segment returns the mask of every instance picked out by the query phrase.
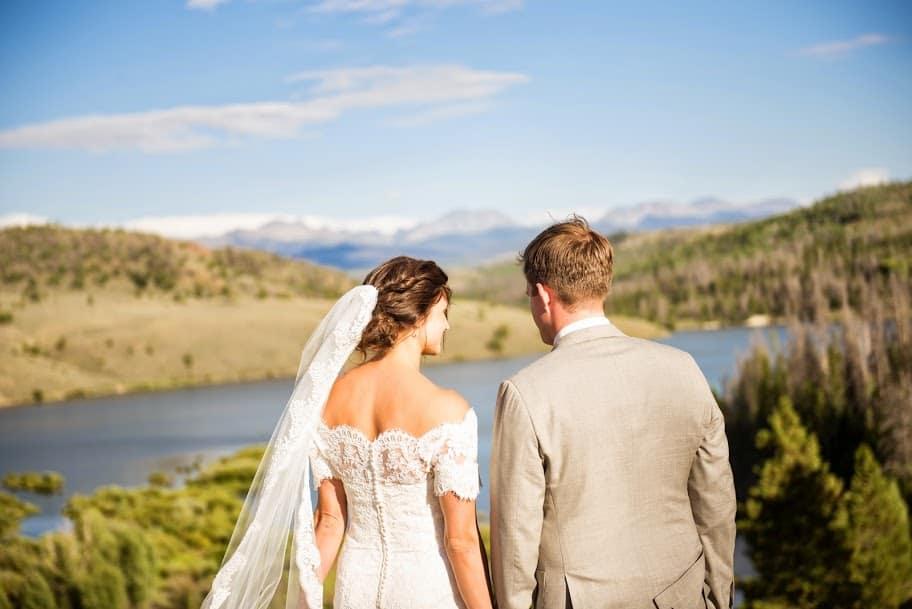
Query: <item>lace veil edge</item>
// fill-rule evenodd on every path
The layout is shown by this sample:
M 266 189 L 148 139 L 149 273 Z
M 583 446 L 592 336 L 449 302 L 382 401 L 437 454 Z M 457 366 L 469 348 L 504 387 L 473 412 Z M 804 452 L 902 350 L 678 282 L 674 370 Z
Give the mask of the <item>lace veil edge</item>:
M 245 499 L 221 565 L 200 609 L 266 609 L 272 602 L 276 588 L 287 572 L 288 590 L 285 609 L 322 608 L 322 585 L 317 576 L 320 560 L 313 529 L 309 458 L 316 428 L 333 383 L 358 344 L 376 306 L 377 290 L 373 286 L 361 285 L 350 290 L 339 299 L 318 325 L 303 349 L 292 393 L 273 432 Z M 292 538 L 291 553 L 287 552 L 290 534 Z

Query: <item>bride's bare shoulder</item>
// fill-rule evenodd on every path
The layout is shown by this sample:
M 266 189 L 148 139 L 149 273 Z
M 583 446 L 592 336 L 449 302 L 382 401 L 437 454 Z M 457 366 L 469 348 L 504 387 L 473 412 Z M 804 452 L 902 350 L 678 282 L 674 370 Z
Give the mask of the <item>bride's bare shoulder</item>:
M 363 394 L 368 389 L 365 382 L 364 374 L 357 367 L 344 372 L 338 376 L 331 388 L 327 403 L 326 410 L 331 413 L 336 410 L 337 405 L 343 405 L 351 400 L 357 395 Z
M 451 389 L 436 387 L 432 398 L 432 406 L 429 410 L 434 413 L 435 423 L 439 424 L 443 423 L 458 422 L 464 419 L 466 414 L 470 408 L 468 402 L 457 392 Z
M 342 371 L 337 378 L 334 384 L 337 385 L 343 385 L 358 379 L 363 373 L 362 366 L 356 366 L 349 369 Z
M 331 395 L 334 393 L 338 393 L 352 386 L 358 375 L 352 375 L 353 370 L 348 370 L 340 374 L 333 383 L 331 390 Z

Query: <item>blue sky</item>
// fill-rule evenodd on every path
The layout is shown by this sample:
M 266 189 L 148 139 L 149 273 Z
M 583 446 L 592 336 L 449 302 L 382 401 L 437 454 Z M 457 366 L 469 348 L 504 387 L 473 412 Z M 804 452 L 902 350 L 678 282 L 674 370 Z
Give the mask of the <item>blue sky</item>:
M 53 2 L 8 0 L 0 7 L 0 215 L 27 214 L 71 224 L 123 223 L 137 218 L 269 213 L 348 219 L 381 216 L 424 220 L 458 208 L 496 208 L 518 219 L 544 217 L 544 210 L 607 210 L 648 200 L 689 201 L 710 195 L 740 203 L 783 196 L 805 201 L 856 183 L 912 178 L 912 9 L 904 2 L 611 3 L 504 0 L 213 0 L 122 2 Z

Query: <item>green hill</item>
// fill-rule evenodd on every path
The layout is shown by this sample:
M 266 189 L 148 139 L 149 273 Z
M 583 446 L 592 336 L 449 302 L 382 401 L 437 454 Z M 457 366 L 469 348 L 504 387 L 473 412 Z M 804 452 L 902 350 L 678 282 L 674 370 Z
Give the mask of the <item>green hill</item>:
M 354 283 L 340 272 L 262 252 L 229 248 L 210 249 L 191 243 L 120 230 L 78 230 L 52 226 L 0 230 L 0 406 L 151 389 L 246 380 L 292 374 L 300 344 L 335 297 Z
M 757 221 L 702 228 L 672 229 L 646 233 L 609 235 L 615 248 L 615 268 L 612 292 L 608 302 L 609 312 L 645 318 L 669 327 L 709 324 L 740 325 L 753 316 L 814 318 L 841 307 L 844 301 L 856 311 L 870 286 L 884 293 L 891 280 L 909 285 L 912 256 L 912 182 L 900 182 L 841 193 L 789 213 Z M 514 272 L 515 265 L 509 262 L 457 274 L 453 283 L 467 295 L 504 302 L 523 302 L 523 278 Z
M 51 226 L 0 230 L 0 407 L 69 398 L 294 376 L 304 342 L 338 295 L 355 283 L 342 272 L 263 252 L 228 248 L 209 249 L 196 244 L 118 230 L 77 230 Z M 444 355 L 428 362 L 498 358 L 534 353 L 544 348 L 525 308 L 468 300 L 457 295 L 450 309 L 451 328 Z M 635 320 L 618 321 L 629 334 L 652 337 L 662 331 L 656 326 Z
M 342 272 L 260 251 L 232 248 L 210 249 L 191 242 L 170 240 L 159 236 L 121 230 L 79 230 L 52 225 L 0 230 L 0 287 L 8 298 L 18 291 L 26 301 L 37 302 L 47 293 L 60 290 L 122 292 L 140 295 L 168 295 L 176 301 L 247 295 L 260 297 L 307 296 L 336 297 L 353 285 L 353 281 Z

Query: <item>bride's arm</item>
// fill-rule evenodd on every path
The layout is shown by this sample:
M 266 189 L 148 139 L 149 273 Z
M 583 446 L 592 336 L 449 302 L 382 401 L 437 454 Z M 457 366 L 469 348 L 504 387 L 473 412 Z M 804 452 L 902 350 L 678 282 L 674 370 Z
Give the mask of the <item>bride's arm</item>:
M 452 492 L 447 492 L 439 497 L 445 523 L 445 547 L 461 596 L 468 609 L 490 609 L 492 605 L 488 590 L 485 569 L 481 556 L 480 541 L 476 524 L 476 501 L 461 499 Z
M 337 555 L 345 531 L 347 518 L 347 500 L 341 480 L 326 477 L 319 485 L 317 507 L 314 514 L 314 528 L 316 543 L 319 550 L 321 562 L 318 576 L 321 582 L 325 579 Z

